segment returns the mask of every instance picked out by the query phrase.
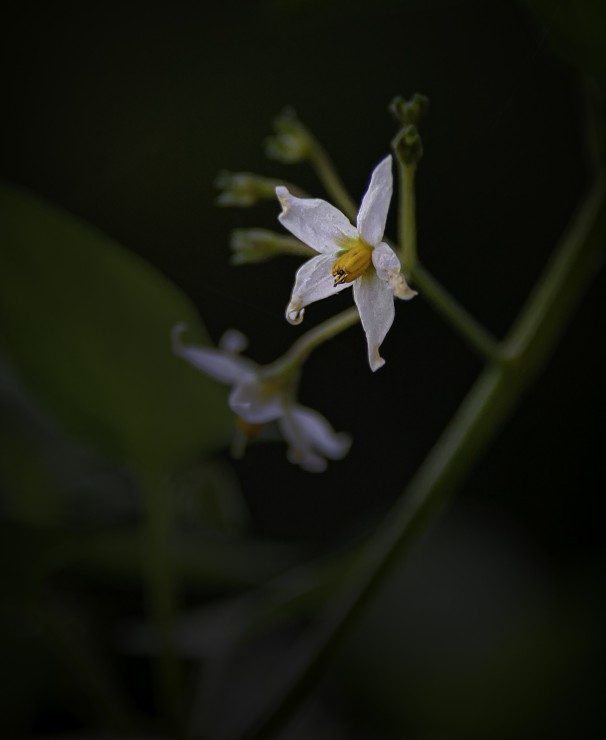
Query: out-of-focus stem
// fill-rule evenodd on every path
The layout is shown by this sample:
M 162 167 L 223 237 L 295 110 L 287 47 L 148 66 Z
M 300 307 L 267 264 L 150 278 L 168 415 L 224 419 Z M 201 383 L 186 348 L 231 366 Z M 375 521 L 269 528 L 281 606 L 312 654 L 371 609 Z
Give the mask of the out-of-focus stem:
M 183 734 L 181 713 L 182 691 L 181 668 L 173 640 L 173 633 L 176 610 L 176 591 L 169 550 L 173 521 L 169 493 L 160 472 L 141 468 L 139 474 L 145 507 L 142 537 L 144 575 L 147 583 L 148 601 L 157 644 L 155 678 L 157 701 L 167 731 L 176 739 Z

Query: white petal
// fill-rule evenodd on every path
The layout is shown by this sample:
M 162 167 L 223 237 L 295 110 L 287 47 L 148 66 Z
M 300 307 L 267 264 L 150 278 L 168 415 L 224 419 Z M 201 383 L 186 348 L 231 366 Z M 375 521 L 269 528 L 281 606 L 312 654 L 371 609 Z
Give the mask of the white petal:
M 288 444 L 287 456 L 289 461 L 294 464 L 298 465 L 309 472 L 323 472 L 327 466 L 326 462 L 323 457 L 314 452 L 301 427 L 291 413 L 287 412 L 284 416 L 280 418 L 279 424 L 283 435 Z
M 341 459 L 348 451 L 352 442 L 347 434 L 337 434 L 323 416 L 314 410 L 296 405 L 290 405 L 285 409 L 285 413 L 279 422 L 283 434 L 289 445 L 288 458 L 291 462 L 310 472 L 323 472 L 327 466 L 323 456 L 333 459 Z
M 186 346 L 181 343 L 181 334 L 187 327 L 183 324 L 177 324 L 172 331 L 172 346 L 173 352 L 216 380 L 231 385 L 239 382 L 256 371 L 257 366 L 253 361 L 213 348 Z
M 356 230 L 344 214 L 324 200 L 308 198 L 303 199 L 295 197 L 283 186 L 277 186 L 276 194 L 282 206 L 283 211 L 278 217 L 283 226 L 304 243 L 320 253 L 336 253 L 344 239 L 355 239 L 358 235 Z
M 218 346 L 222 351 L 234 354 L 240 353 L 246 349 L 248 345 L 248 339 L 244 334 L 234 329 L 230 329 L 225 332 L 219 341 Z
M 382 241 L 373 251 L 372 258 L 378 277 L 387 283 L 395 296 L 404 300 L 408 300 L 417 295 L 417 292 L 410 288 L 401 272 L 401 268 L 399 260 L 393 249 L 387 244 Z
M 373 246 L 377 245 L 383 237 L 393 188 L 392 167 L 392 159 L 390 154 L 379 163 L 373 172 L 368 189 L 362 200 L 357 220 L 357 228 L 362 238 L 369 244 Z
M 300 429 L 301 433 L 316 450 L 330 459 L 340 459 L 347 454 L 351 445 L 351 438 L 346 433 L 336 433 L 326 418 L 313 409 L 293 404 L 289 409 L 289 416 Z
M 379 278 L 374 270 L 369 270 L 354 282 L 354 298 L 359 311 L 362 324 L 367 337 L 369 362 L 371 368 L 374 372 L 386 363 L 379 353 L 379 348 L 393 322 L 395 313 L 393 293 L 388 284 Z
M 380 242 L 372 252 L 372 260 L 378 275 L 383 280 L 387 280 L 388 275 L 388 271 L 396 270 L 399 272 L 401 268 L 399 260 L 394 250 L 389 245 L 384 242 Z
M 281 417 L 284 413 L 284 407 L 283 396 L 269 385 L 259 380 L 255 377 L 249 377 L 233 389 L 229 399 L 230 408 L 239 416 L 252 424 L 263 424 Z
M 351 283 L 344 283 L 334 286 L 334 277 L 331 272 L 331 268 L 336 259 L 336 254 L 326 255 L 322 254 L 312 258 L 303 264 L 296 273 L 295 284 L 293 288 L 290 301 L 286 309 L 286 318 L 292 324 L 299 324 L 303 319 L 305 306 L 322 299 L 338 293 L 347 287 L 351 287 Z
M 318 473 L 324 472 L 327 468 L 327 464 L 324 458 L 309 450 L 302 451 L 301 449 L 293 447 L 289 447 L 287 453 L 288 462 L 298 465 L 307 472 Z

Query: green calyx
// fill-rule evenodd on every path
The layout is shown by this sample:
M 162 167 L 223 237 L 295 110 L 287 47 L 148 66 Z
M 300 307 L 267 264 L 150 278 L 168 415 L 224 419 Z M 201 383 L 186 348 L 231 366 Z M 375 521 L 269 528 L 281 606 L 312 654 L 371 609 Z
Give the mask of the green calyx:
M 409 124 L 401 129 L 393 140 L 392 145 L 396 155 L 400 161 L 407 165 L 414 165 L 418 163 L 422 157 L 423 153 L 423 148 L 422 141 L 416 126 L 413 124 Z
M 425 116 L 429 107 L 429 99 L 423 95 L 416 93 L 408 100 L 400 96 L 393 99 L 389 105 L 389 110 L 398 122 L 405 127 L 410 125 L 417 126 Z

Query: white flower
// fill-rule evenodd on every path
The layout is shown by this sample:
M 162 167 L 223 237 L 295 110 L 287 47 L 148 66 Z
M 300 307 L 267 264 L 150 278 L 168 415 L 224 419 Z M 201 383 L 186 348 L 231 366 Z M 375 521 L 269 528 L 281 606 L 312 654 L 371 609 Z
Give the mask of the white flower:
M 247 345 L 247 339 L 239 332 L 232 330 L 225 333 L 219 343 L 219 349 L 183 345 L 181 335 L 186 328 L 184 324 L 177 324 L 172 331 L 172 344 L 173 352 L 219 382 L 233 386 L 229 398 L 229 405 L 238 418 L 240 431 L 251 437 L 269 422 L 277 421 L 288 446 L 288 459 L 309 472 L 323 472 L 326 468 L 325 458 L 338 459 L 346 456 L 352 442 L 347 434 L 337 434 L 322 415 L 297 403 L 294 397 L 292 377 L 264 375 L 262 367 L 239 354 Z
M 370 183 L 359 210 L 356 228 L 352 225 L 344 214 L 324 200 L 294 197 L 285 186 L 276 187 L 276 193 L 283 210 L 278 219 L 292 234 L 319 253 L 301 266 L 297 273 L 290 301 L 286 310 L 286 319 L 296 325 L 303 320 L 305 306 L 339 292 L 352 284 L 354 297 L 367 338 L 370 367 L 374 372 L 384 364 L 378 350 L 394 320 L 394 296 L 408 300 L 417 294 L 407 284 L 401 272 L 399 260 L 391 247 L 382 241 L 392 192 L 392 157 L 387 155 L 373 171 Z

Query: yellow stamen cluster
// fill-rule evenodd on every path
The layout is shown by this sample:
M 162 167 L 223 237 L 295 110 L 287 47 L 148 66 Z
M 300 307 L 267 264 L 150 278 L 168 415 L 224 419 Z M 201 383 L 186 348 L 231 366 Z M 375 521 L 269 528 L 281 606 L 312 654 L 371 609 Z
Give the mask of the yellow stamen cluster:
M 334 286 L 345 283 L 351 283 L 367 271 L 372 261 L 372 247 L 361 240 L 356 240 L 355 245 L 348 248 L 338 258 L 334 263 L 332 267 L 331 272 L 335 279 Z

